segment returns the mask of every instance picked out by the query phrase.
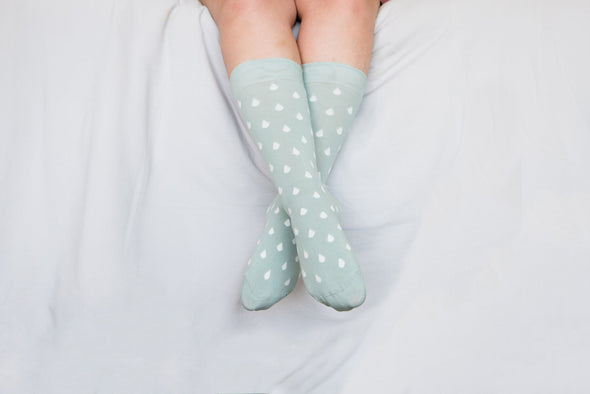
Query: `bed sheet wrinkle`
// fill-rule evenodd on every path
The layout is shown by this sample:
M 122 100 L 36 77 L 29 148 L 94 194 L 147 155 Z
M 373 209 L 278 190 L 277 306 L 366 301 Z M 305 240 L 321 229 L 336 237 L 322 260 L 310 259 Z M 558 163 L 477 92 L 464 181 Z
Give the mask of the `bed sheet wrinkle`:
M 428 0 L 411 1 L 407 0 L 392 0 L 381 7 L 376 23 L 373 53 L 373 59 L 380 57 L 382 61 L 372 61 L 365 95 L 370 95 L 374 90 L 385 85 L 387 81 L 393 78 L 430 49 L 440 39 L 448 32 L 451 22 L 451 0 L 445 0 L 434 3 Z

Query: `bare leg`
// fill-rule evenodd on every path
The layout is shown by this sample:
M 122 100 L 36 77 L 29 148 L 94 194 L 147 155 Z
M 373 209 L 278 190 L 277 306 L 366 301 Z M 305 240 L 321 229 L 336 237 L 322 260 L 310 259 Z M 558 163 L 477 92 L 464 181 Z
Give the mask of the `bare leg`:
M 368 74 L 372 50 L 375 22 L 379 6 L 379 0 L 295 0 L 297 11 L 301 18 L 301 25 L 298 38 L 299 49 L 303 63 L 320 62 L 335 62 L 347 64 Z
M 301 64 L 298 48 L 292 33 L 292 27 L 296 19 L 297 13 L 294 0 L 202 0 L 203 4 L 208 8 L 220 31 L 220 43 L 228 77 L 238 64 L 250 60 L 276 57 L 285 58 Z

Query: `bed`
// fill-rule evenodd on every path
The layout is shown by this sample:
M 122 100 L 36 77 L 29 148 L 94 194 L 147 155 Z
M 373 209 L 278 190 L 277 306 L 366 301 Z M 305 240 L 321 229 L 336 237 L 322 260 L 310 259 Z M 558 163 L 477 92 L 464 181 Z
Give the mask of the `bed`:
M 194 0 L 0 1 L 0 393 L 236 393 L 309 394 L 396 393 L 590 393 L 587 367 L 590 361 L 590 63 L 590 2 L 582 0 L 392 0 L 382 6 L 376 24 L 373 57 L 365 99 L 327 185 L 343 206 L 342 224 L 358 257 L 367 286 L 366 303 L 350 312 L 337 312 L 311 299 L 300 280 L 293 293 L 267 311 L 245 311 L 239 299 L 243 271 L 263 227 L 266 206 L 276 196 L 267 170 L 244 129 L 231 96 L 219 48 L 218 32 L 207 9 Z

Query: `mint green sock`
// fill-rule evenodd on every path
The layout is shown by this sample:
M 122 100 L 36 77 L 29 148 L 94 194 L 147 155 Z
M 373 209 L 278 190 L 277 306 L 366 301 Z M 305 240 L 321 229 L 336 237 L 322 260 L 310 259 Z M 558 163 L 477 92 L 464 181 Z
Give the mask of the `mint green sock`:
M 307 153 L 317 152 L 317 169 L 312 167 L 314 172 L 321 171 L 319 187 L 312 195 L 325 195 L 324 210 L 316 209 L 320 219 L 308 219 L 308 207 L 299 208 L 299 215 L 287 204 L 287 213 L 282 209 L 283 199 L 276 198 L 267 211 L 267 224 L 255 251 L 248 263 L 242 290 L 242 303 L 247 309 L 254 310 L 266 309 L 288 294 L 294 287 L 299 275 L 298 257 L 296 247 L 299 247 L 303 275 L 306 286 L 314 298 L 338 310 L 348 310 L 363 303 L 365 291 L 361 275 L 339 222 L 337 205 L 321 183 L 326 179 L 361 101 L 366 77 L 361 71 L 343 64 L 322 62 L 303 65 L 304 89 L 300 92 L 302 86 L 292 87 L 293 75 L 302 72 L 292 68 L 292 76 L 288 77 L 291 97 L 284 91 L 282 97 L 277 93 L 282 86 L 274 80 L 282 78 L 266 71 L 248 84 L 261 84 L 259 78 L 266 81 L 268 92 L 262 91 L 257 95 L 263 97 L 270 91 L 275 93 L 275 112 L 283 113 L 286 109 L 285 102 L 304 100 L 298 103 L 300 109 L 297 113 L 304 117 L 311 106 L 311 117 L 315 132 L 313 136 L 304 127 L 301 132 L 295 131 L 290 123 L 285 123 L 281 129 L 283 134 L 274 133 L 275 137 L 290 135 L 297 135 L 315 147 Z M 245 102 L 238 92 L 236 79 L 239 74 L 232 73 L 232 85 L 250 132 L 253 128 L 253 122 L 247 114 L 254 108 L 261 106 L 261 99 L 257 97 L 249 102 L 251 108 L 244 107 Z M 273 134 L 261 135 L 256 142 L 265 157 L 264 146 L 265 141 L 278 151 L 285 145 L 300 150 L 279 138 L 268 138 Z M 295 241 L 303 235 L 294 235 L 290 227 L 283 225 L 288 221 L 293 222 L 296 232 L 300 232 L 295 223 L 301 221 L 301 212 L 305 218 L 303 222 L 307 229 L 307 237 L 304 242 Z M 280 63 L 287 64 L 284 59 L 265 59 L 249 65 L 260 67 L 262 62 L 266 67 Z M 262 128 L 272 129 L 269 119 L 258 119 Z M 325 239 L 325 245 L 318 241 L 310 242 L 320 232 Z M 268 165 L 274 178 L 276 166 L 271 158 Z M 310 122 L 295 115 L 302 125 Z M 331 220 L 335 226 L 335 231 L 326 226 Z M 312 280 L 308 279 L 310 269 L 313 273 Z M 250 80 L 253 73 L 249 70 Z M 308 245 L 302 248 L 301 243 Z M 306 97 L 309 101 L 304 105 Z M 311 167 L 314 160 L 310 160 Z

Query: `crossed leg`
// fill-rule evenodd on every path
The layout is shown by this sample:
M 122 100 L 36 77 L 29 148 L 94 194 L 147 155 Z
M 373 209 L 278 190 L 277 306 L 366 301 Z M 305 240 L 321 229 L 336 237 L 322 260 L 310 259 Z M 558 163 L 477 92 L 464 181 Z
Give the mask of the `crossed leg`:
M 377 0 L 259 0 L 206 0 L 205 2 L 219 28 L 222 52 L 228 76 L 241 64 L 255 59 L 281 58 L 303 65 L 306 91 L 309 95 L 309 110 L 315 134 L 315 150 L 311 147 L 314 163 L 317 150 L 318 179 L 325 181 L 362 97 L 364 84 L 369 67 L 375 18 L 378 10 Z M 252 259 L 257 259 L 245 275 L 241 301 L 247 309 L 266 309 L 290 292 L 295 284 L 299 271 L 297 253 L 304 257 L 306 269 L 313 270 L 316 283 L 326 282 L 321 286 L 309 279 L 305 282 L 311 295 L 319 301 L 338 310 L 348 310 L 364 302 L 364 284 L 345 237 L 337 232 L 342 230 L 337 221 L 332 224 L 339 229 L 333 229 L 322 235 L 333 245 L 326 245 L 313 255 L 323 263 L 332 259 L 332 272 L 326 268 L 329 264 L 308 261 L 308 250 L 317 249 L 308 239 L 298 238 L 296 252 L 293 234 L 290 230 L 276 231 L 283 221 L 304 224 L 288 207 L 289 217 L 281 208 L 277 198 L 270 207 L 276 216 L 267 217 L 267 229 Z M 293 39 L 291 28 L 298 15 L 302 19 L 298 42 Z M 254 135 L 258 134 L 259 149 L 270 140 L 269 131 L 259 130 L 265 133 L 251 131 Z M 271 171 L 277 159 L 267 153 Z M 319 216 L 329 222 L 327 215 L 323 210 Z M 273 146 L 288 145 L 284 139 L 280 144 L 275 141 Z M 288 264 L 286 255 L 296 259 Z M 278 186 L 285 180 L 274 178 Z M 256 63 L 255 70 L 267 63 Z M 267 110 L 266 120 L 273 111 Z M 333 212 L 339 212 L 333 206 L 329 205 Z M 321 223 L 310 224 L 315 229 Z M 298 235 L 295 225 L 292 232 Z M 243 65 L 240 75 L 245 73 Z

